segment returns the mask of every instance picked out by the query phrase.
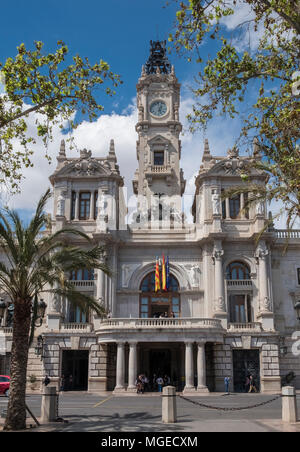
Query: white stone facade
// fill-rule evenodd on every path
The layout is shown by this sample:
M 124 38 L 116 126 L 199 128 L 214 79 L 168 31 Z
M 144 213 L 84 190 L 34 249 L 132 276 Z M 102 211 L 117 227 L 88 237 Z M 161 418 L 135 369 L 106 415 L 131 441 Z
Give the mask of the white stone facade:
M 138 198 L 138 210 L 133 224 L 125 225 L 126 207 L 122 194 L 123 181 L 117 162 L 113 140 L 106 158 L 93 158 L 91 151 L 82 150 L 78 159 L 67 158 L 64 141 L 59 151 L 57 169 L 50 178 L 54 193 L 53 232 L 65 227 L 75 227 L 90 235 L 94 243 L 102 244 L 106 250 L 106 260 L 113 273 L 110 278 L 98 270 L 93 279 L 77 276 L 74 280 L 77 289 L 91 293 L 105 305 L 109 317 L 101 319 L 91 313 L 90 319 L 82 319 L 65 300 L 45 299 L 48 306 L 47 318 L 37 333 L 44 336 L 44 350 L 42 359 L 30 351 L 28 374 L 37 376 L 39 382 L 46 373 L 59 388 L 62 375 L 74 374 L 77 389 L 86 389 L 92 392 L 111 390 L 120 391 L 134 391 L 137 373 L 154 374 L 156 364 L 159 372 L 168 373 L 178 389 L 188 392 L 224 391 L 224 377 L 231 377 L 231 390 L 243 390 L 243 381 L 247 373 L 255 373 L 261 392 L 279 391 L 282 377 L 291 372 L 295 373 L 294 385 L 300 389 L 300 348 L 297 344 L 297 333 L 300 329 L 294 306 L 300 297 L 300 231 L 278 231 L 270 227 L 256 240 L 267 219 L 266 205 L 245 209 L 246 195 L 237 200 L 221 199 L 222 191 L 234 185 L 240 185 L 240 175 L 249 157 L 240 156 L 237 149 L 230 150 L 221 157 L 212 156 L 207 140 L 204 145 L 203 162 L 195 182 L 195 195 L 193 207 L 194 223 L 186 224 L 180 209 L 186 183 L 180 166 L 181 146 L 179 137 L 182 128 L 179 119 L 180 86 L 173 70 L 168 73 L 148 74 L 143 70 L 137 86 L 139 118 L 136 128 L 138 136 L 137 147 L 138 168 L 133 179 L 134 191 Z M 156 257 L 169 256 L 170 273 L 178 283 L 175 296 L 160 293 L 149 302 L 143 301 L 143 281 L 155 268 Z M 11 342 L 11 331 L 4 317 L 0 331 L 3 346 L 0 350 L 0 373 L 6 371 Z M 155 309 L 167 309 L 168 313 L 177 306 L 176 317 L 154 318 Z M 265 185 L 265 174 L 253 170 L 250 176 L 251 182 Z M 152 106 L 156 102 L 163 107 L 161 113 Z M 289 244 L 286 253 L 281 253 L 288 237 Z M 241 362 L 247 362 L 248 368 L 243 370 Z

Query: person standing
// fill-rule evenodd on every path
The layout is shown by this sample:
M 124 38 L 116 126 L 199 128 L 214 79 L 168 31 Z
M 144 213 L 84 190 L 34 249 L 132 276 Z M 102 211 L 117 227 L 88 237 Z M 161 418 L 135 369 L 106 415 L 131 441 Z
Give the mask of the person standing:
M 156 382 L 158 386 L 158 392 L 162 392 L 162 389 L 164 382 L 163 378 L 159 376 L 156 380 Z
M 230 381 L 230 377 L 226 376 L 224 379 L 225 388 L 225 392 L 228 393 L 229 393 L 229 387 Z

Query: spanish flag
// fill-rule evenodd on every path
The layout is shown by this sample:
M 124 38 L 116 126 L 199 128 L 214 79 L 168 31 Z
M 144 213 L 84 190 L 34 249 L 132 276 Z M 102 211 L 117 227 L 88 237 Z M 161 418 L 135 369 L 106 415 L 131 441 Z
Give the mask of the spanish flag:
M 158 258 L 156 258 L 156 262 L 155 277 L 155 292 L 161 291 L 160 290 L 160 279 L 159 266 L 159 262 Z
M 162 289 L 163 291 L 167 291 L 166 276 L 166 268 L 164 254 L 162 257 Z

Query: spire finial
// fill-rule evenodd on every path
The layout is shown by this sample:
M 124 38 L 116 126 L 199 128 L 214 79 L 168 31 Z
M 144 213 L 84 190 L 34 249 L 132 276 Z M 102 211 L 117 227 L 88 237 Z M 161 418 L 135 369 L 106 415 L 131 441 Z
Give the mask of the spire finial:
M 209 142 L 207 138 L 206 138 L 204 142 L 204 151 L 202 161 L 204 161 L 211 160 L 212 158 L 210 151 Z
M 110 142 L 109 154 L 108 156 L 110 160 L 112 160 L 116 161 L 117 159 L 116 160 L 115 148 L 114 139 L 111 139 Z

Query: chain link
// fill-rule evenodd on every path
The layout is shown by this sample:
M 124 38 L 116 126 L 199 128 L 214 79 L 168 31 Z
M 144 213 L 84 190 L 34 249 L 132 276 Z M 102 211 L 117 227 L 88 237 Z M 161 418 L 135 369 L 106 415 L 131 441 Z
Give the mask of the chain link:
M 221 411 L 238 411 L 255 408 L 266 405 L 275 401 L 281 398 L 283 396 L 279 395 L 274 398 L 270 400 L 258 403 L 254 405 L 243 407 L 218 407 L 209 405 L 192 400 L 181 395 L 178 395 L 178 397 L 191 403 L 198 406 L 210 409 L 220 410 Z

